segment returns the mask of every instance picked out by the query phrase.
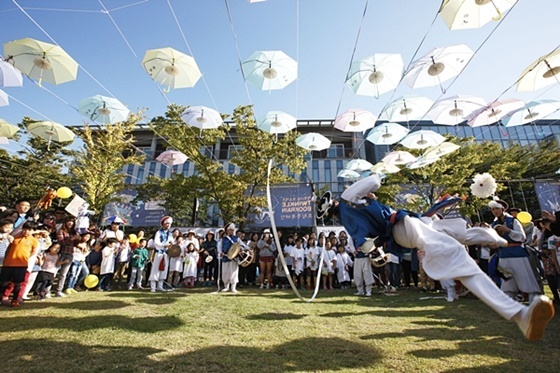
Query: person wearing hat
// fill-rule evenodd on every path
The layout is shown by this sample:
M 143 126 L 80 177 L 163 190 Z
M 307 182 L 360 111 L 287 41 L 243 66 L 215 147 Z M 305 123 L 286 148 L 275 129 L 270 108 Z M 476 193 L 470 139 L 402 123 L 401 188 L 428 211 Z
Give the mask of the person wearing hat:
M 363 207 L 352 207 L 348 202 L 358 198 L 363 198 L 368 192 L 377 190 L 381 184 L 380 175 L 374 174 L 356 182 L 343 192 L 340 201 L 325 202 L 319 206 L 318 213 L 330 213 L 337 214 L 348 233 L 355 241 L 356 250 L 361 250 L 368 237 L 378 237 L 390 246 L 393 241 L 406 248 L 417 248 L 424 254 L 423 263 L 426 273 L 435 280 L 455 278 L 460 281 L 476 296 L 504 318 L 515 322 L 528 340 L 535 341 L 542 339 L 547 325 L 554 315 L 554 307 L 549 298 L 543 295 L 535 296 L 531 304 L 526 306 L 514 300 L 499 289 L 468 254 L 463 245 L 479 244 L 501 246 L 507 246 L 507 241 L 491 229 L 479 227 L 467 228 L 465 222 L 460 219 L 448 219 L 432 221 L 431 216 L 424 217 L 402 210 L 396 211 L 374 199 Z M 458 203 L 453 198 L 439 201 L 439 208 Z M 428 210 L 437 213 L 437 208 Z
M 172 217 L 168 216 L 164 216 L 160 221 L 161 228 L 155 234 L 153 243 L 154 247 L 151 260 L 152 264 L 149 278 L 151 290 L 154 294 L 157 291 L 165 291 L 163 284 L 165 280 L 169 265 L 169 259 L 167 253 L 168 248 L 171 246 L 172 242 L 171 225 L 173 221 Z
M 223 292 L 231 291 L 233 293 L 237 293 L 236 287 L 238 282 L 238 275 L 239 267 L 237 262 L 228 258 L 228 253 L 234 244 L 238 242 L 238 238 L 235 234 L 235 225 L 231 223 L 226 226 L 224 235 L 221 242 L 221 249 L 222 275 L 221 277 L 224 284 Z
M 529 259 L 529 254 L 523 245 L 526 240 L 526 235 L 522 225 L 516 218 L 506 212 L 508 209 L 508 203 L 500 199 L 491 201 L 487 204 L 495 218 L 491 225 L 498 233 L 499 235 L 507 240 L 507 244 L 499 246 L 498 253 L 499 262 L 498 269 L 507 279 L 501 283 L 501 289 L 512 298 L 516 297 L 519 291 L 529 294 L 529 302 L 543 292 L 535 275 Z

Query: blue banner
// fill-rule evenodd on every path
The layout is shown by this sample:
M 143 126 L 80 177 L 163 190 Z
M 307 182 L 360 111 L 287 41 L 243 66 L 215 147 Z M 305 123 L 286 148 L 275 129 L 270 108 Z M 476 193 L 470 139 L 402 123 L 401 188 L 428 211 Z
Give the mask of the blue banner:
M 310 184 L 284 184 L 271 187 L 271 194 L 272 206 L 274 213 L 274 219 L 277 227 L 309 227 L 313 226 L 313 204 L 311 200 L 312 194 L 312 190 Z M 246 226 L 249 229 L 271 227 L 270 217 L 268 207 L 259 209 L 259 213 L 255 214 L 249 214 Z
M 104 210 L 101 224 L 106 225 L 107 219 L 115 216 L 119 217 L 125 221 L 127 226 L 138 227 L 143 227 L 160 226 L 160 221 L 162 217 L 166 215 L 166 211 L 155 202 L 147 202 L 140 201 L 138 205 L 134 205 L 130 202 L 137 196 L 137 192 L 133 189 L 125 189 L 119 193 L 118 197 L 120 201 L 107 204 Z
M 535 190 L 537 194 L 539 203 L 541 210 L 552 212 L 560 210 L 560 183 L 556 182 L 535 182 Z

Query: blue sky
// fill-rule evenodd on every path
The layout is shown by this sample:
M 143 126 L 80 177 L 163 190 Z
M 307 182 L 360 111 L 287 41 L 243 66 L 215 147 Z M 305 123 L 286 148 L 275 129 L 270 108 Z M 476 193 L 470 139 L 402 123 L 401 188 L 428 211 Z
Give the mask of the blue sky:
M 45 84 L 58 98 L 26 79 L 22 88 L 4 88 L 12 98 L 10 106 L 0 107 L 0 117 L 15 124 L 27 115 L 35 119 L 50 119 L 65 125 L 79 125 L 86 119 L 74 110 L 80 99 L 98 94 L 116 97 L 134 111 L 145 108 L 147 119 L 164 113 L 168 101 L 185 105 L 204 105 L 230 114 L 237 105 L 253 103 L 258 117 L 271 110 L 285 111 L 301 119 L 329 119 L 351 108 L 360 108 L 379 114 L 388 101 L 403 95 L 423 95 L 435 100 L 441 97 L 440 87 L 412 89 L 402 83 L 395 93 L 387 93 L 378 98 L 357 96 L 344 83 L 355 47 L 354 61 L 378 53 L 401 53 L 406 66 L 419 46 L 417 58 L 434 48 L 463 43 L 475 50 L 489 38 L 444 97 L 459 94 L 480 96 L 490 101 L 497 98 L 514 83 L 525 68 L 539 57 L 550 52 L 559 45 L 560 24 L 557 20 L 560 9 L 559 0 L 520 0 L 491 36 L 497 23 L 493 22 L 480 29 L 450 31 L 439 17 L 430 28 L 442 0 L 370 0 L 363 20 L 365 0 L 272 0 L 251 4 L 244 0 L 228 0 L 237 40 L 236 44 L 224 0 L 0 0 L 0 43 L 28 37 L 52 43 L 46 32 L 101 84 L 99 84 L 80 68 L 77 80 L 56 86 Z M 170 46 L 193 56 L 205 77 L 193 88 L 171 90 L 164 98 L 141 65 L 145 50 Z M 283 90 L 268 92 L 245 86 L 240 70 L 237 48 L 242 61 L 256 50 L 282 50 L 299 62 L 299 79 Z M 530 93 L 517 93 L 513 87 L 502 98 L 518 98 L 527 102 L 536 99 L 560 99 L 557 86 Z M 18 103 L 15 99 L 32 108 L 40 114 Z M 175 23 L 173 11 L 180 24 L 180 29 Z M 110 14 L 102 12 L 104 6 Z M 180 32 L 185 34 L 187 45 Z

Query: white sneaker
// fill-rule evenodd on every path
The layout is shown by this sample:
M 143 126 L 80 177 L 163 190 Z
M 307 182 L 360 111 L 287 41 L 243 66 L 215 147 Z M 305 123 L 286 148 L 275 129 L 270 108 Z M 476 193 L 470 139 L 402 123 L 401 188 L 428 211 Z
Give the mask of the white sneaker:
M 239 292 L 235 289 L 232 289 L 231 292 L 233 293 L 237 293 Z
M 259 288 L 260 289 L 264 289 L 264 284 L 261 284 Z
M 553 317 L 555 313 L 553 302 L 547 297 L 543 295 L 540 295 L 535 297 L 529 306 L 521 311 L 522 312 L 521 319 L 518 323 L 518 325 L 525 337 L 531 341 L 537 341 L 542 339 L 545 330 L 548 323 Z
M 55 297 L 61 297 L 63 298 L 67 296 L 65 294 L 61 292 L 57 292 L 55 295 Z
M 151 289 L 151 293 L 156 293 L 156 289 Z
M 267 282 L 266 289 L 270 289 L 270 284 L 268 283 Z
M 458 300 L 458 297 L 455 288 L 448 288 L 447 291 L 447 301 L 449 302 L 453 302 L 456 300 Z
M 356 296 L 360 296 L 365 294 L 364 293 L 360 291 L 357 292 L 353 294 Z
M 367 297 L 371 297 L 372 295 L 372 293 L 370 292 L 366 292 L 365 296 Z
M 222 292 L 227 292 L 230 290 L 227 288 L 225 288 L 220 291 Z

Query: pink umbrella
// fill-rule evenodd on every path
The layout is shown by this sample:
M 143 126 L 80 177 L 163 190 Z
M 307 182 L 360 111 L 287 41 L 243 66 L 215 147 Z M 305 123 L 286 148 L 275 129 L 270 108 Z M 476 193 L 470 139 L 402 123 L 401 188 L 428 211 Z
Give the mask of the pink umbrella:
M 497 122 L 512 113 L 524 107 L 526 105 L 523 101 L 515 99 L 504 99 L 502 100 L 496 101 L 485 107 L 474 112 L 469 116 L 468 123 L 469 126 L 474 127 L 489 125 Z
M 417 158 L 410 153 L 405 151 L 393 151 L 385 156 L 382 160 L 383 164 L 395 166 L 408 164 L 416 161 Z
M 168 150 L 163 152 L 155 159 L 165 165 L 170 166 L 172 166 L 182 164 L 186 162 L 188 158 L 186 155 L 178 151 L 174 150 Z

